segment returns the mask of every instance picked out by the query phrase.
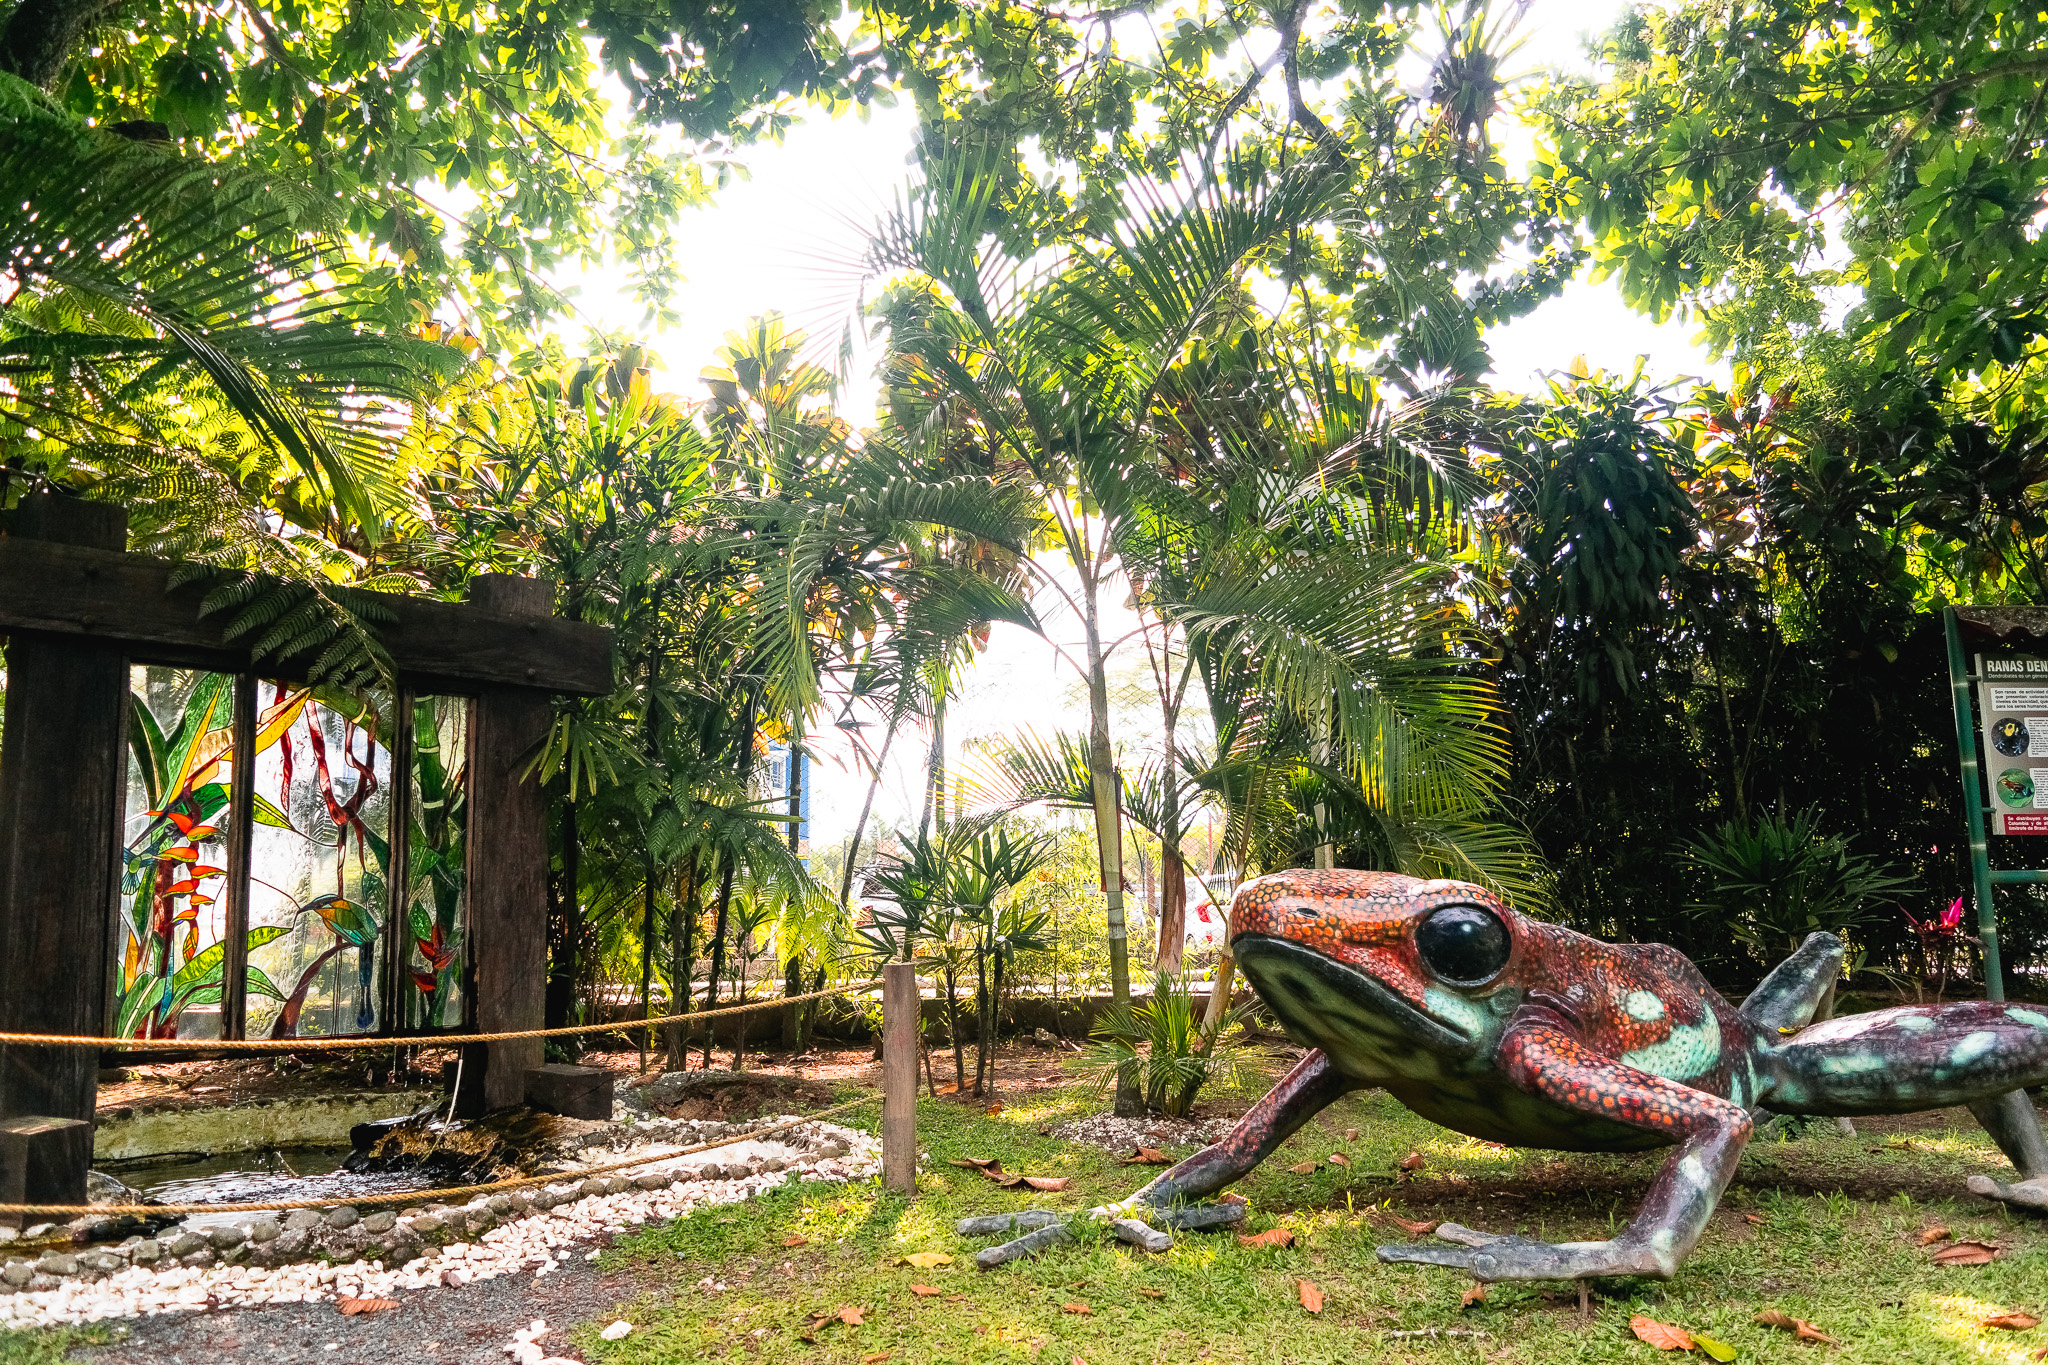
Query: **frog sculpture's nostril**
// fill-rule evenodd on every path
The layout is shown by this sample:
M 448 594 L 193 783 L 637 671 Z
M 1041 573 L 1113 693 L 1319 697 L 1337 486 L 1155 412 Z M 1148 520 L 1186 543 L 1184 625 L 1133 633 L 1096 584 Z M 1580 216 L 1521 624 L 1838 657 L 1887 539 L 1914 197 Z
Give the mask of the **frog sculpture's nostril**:
M 1320 918 L 1319 912 L 1313 909 L 1300 907 L 1293 907 L 1290 912 L 1296 915 L 1313 919 Z

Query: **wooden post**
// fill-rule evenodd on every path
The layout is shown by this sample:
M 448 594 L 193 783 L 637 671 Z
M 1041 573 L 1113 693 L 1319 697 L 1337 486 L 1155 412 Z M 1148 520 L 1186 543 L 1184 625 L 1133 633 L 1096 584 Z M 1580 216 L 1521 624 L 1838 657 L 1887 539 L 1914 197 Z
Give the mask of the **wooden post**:
M 914 1194 L 917 1151 L 915 1108 L 917 1081 L 917 1028 L 921 1003 L 913 963 L 893 962 L 883 967 L 884 1048 L 883 1053 L 884 1105 L 882 1131 L 884 1188 L 895 1193 Z
M 129 686 L 124 647 L 86 634 L 65 636 L 19 631 L 8 642 L 4 740 L 0 740 L 0 1031 L 100 1036 L 107 1027 L 110 954 L 121 842 L 121 794 Z M 0 1119 L 94 1120 L 99 1053 L 92 1048 L 0 1047 Z M 120 551 L 126 547 L 126 517 L 121 508 L 57 495 L 25 497 L 15 511 L 12 536 Z M 82 1203 L 91 1145 L 65 1141 L 51 1149 L 67 1168 L 51 1172 L 38 1157 L 37 1187 Z
M 542 1028 L 547 957 L 545 885 L 548 861 L 545 797 L 538 779 L 524 776 L 550 723 L 550 704 L 546 693 L 522 688 L 494 687 L 481 690 L 474 701 L 471 730 L 467 900 L 474 1022 L 479 1033 Z M 543 1064 L 543 1039 L 468 1045 L 456 1113 L 471 1114 L 524 1103 L 527 1070 Z M 552 606 L 552 586 L 540 580 L 487 574 L 472 581 L 467 598 L 477 606 L 503 614 L 547 618 Z

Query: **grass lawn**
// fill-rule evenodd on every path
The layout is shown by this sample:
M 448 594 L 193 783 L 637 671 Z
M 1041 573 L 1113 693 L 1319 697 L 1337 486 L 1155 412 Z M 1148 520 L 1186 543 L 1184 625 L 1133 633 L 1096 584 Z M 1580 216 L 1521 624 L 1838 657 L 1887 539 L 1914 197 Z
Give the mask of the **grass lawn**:
M 1559 1239 L 1594 1238 L 1628 1217 L 1659 1157 L 1577 1157 L 1507 1151 L 1436 1129 L 1378 1093 L 1336 1104 L 1238 1188 L 1251 1202 L 1248 1233 L 1284 1226 L 1297 1238 L 1290 1249 L 1243 1247 L 1235 1235 L 1183 1234 L 1170 1254 L 1147 1257 L 1112 1242 L 1062 1247 L 1034 1261 L 979 1274 L 952 1223 L 963 1215 L 1033 1207 L 1079 1208 L 1127 1193 L 1150 1172 L 1040 1134 L 1040 1129 L 1097 1107 L 1081 1090 L 1045 1090 L 994 1116 L 954 1103 L 922 1103 L 919 1135 L 932 1156 L 913 1201 L 883 1195 L 878 1188 L 808 1185 L 622 1238 L 606 1255 L 672 1281 L 673 1288 L 621 1308 L 636 1330 L 620 1342 L 601 1341 L 595 1319 L 570 1337 L 591 1360 L 618 1365 L 709 1359 L 822 1362 L 1283 1362 L 1425 1361 L 1588 1362 L 1707 1359 L 1656 1352 L 1629 1332 L 1638 1312 L 1706 1333 L 1736 1348 L 1742 1361 L 2022 1362 L 2048 1345 L 2048 1327 L 2014 1333 L 1981 1327 L 1983 1319 L 2018 1308 L 2048 1317 L 2048 1228 L 1959 1195 L 1965 1175 L 2004 1164 L 1978 1129 L 1891 1123 L 1853 1139 L 1830 1130 L 1794 1142 L 1756 1142 L 1702 1244 L 1675 1281 L 1603 1283 L 1584 1318 L 1570 1286 L 1493 1286 L 1484 1303 L 1462 1304 L 1471 1280 L 1444 1270 L 1377 1263 L 1375 1245 L 1412 1239 L 1390 1220 L 1440 1218 Z M 945 1162 L 965 1156 L 997 1157 L 1012 1172 L 1075 1177 L 1062 1194 L 1013 1193 Z M 1936 1266 L 1918 1234 L 1934 1225 L 2005 1248 L 1990 1266 Z M 1777 1308 L 1838 1338 L 1839 1347 L 1803 1343 L 1752 1321 L 1762 1308 Z M 1308 1279 L 1324 1293 L 1319 1316 L 1302 1308 L 1296 1282 Z M 900 1262 L 912 1252 L 943 1252 L 952 1263 L 923 1270 Z M 1411 1150 L 1427 1164 L 1403 1180 L 1395 1172 Z M 1286 1169 L 1311 1158 L 1326 1163 L 1311 1176 Z M 835 1317 L 843 1307 L 860 1310 L 857 1327 Z M 1432 1327 L 1446 1336 L 1397 1337 Z

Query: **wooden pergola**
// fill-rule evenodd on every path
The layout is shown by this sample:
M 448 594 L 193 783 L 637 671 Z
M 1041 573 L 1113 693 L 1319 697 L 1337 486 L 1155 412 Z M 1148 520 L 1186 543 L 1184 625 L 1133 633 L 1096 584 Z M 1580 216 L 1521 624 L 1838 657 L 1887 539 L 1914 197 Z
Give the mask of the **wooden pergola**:
M 234 753 L 254 752 L 255 680 L 300 682 L 311 660 L 253 660 L 247 641 L 224 637 L 225 613 L 202 616 L 203 583 L 172 587 L 178 565 L 127 551 L 124 511 L 55 494 L 25 497 L 0 543 L 0 630 L 8 639 L 4 743 L 0 743 L 0 1032 L 105 1036 L 114 968 L 111 926 L 119 889 L 131 664 L 157 664 L 235 676 Z M 487 575 L 474 580 L 463 604 L 378 594 L 377 628 L 402 692 L 468 697 L 465 1031 L 494 1032 L 541 1028 L 546 967 L 545 890 L 548 862 L 545 800 L 537 780 L 525 774 L 548 726 L 551 695 L 603 695 L 613 684 L 610 632 L 551 616 L 552 587 L 534 579 Z M 101 1054 L 91 1048 L 0 1045 L 0 1202 L 83 1202 Z M 543 1060 L 539 1038 L 466 1046 L 458 1105 L 469 1112 L 521 1103 L 528 1071 Z M 248 779 L 233 784 L 226 878 L 229 896 L 247 895 L 248 859 Z M 225 1033 L 235 1036 L 246 963 L 241 934 L 226 934 L 221 985 Z M 387 934 L 387 982 L 400 965 Z M 407 868 L 400 842 L 392 866 Z

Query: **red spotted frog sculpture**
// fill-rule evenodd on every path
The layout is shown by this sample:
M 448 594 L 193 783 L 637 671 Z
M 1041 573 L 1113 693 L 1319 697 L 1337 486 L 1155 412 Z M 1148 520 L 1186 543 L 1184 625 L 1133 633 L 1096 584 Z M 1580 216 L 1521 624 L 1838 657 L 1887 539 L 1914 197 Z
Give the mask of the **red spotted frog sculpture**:
M 1460 1133 L 1512 1145 L 1603 1153 L 1673 1147 L 1634 1218 L 1610 1240 L 1553 1244 L 1441 1226 L 1447 1245 L 1380 1247 L 1379 1259 L 1463 1268 L 1482 1281 L 1673 1275 L 1695 1245 L 1734 1173 L 1757 1112 L 1845 1116 L 1903 1113 L 1965 1103 L 2020 1171 L 2014 1186 L 1973 1178 L 1976 1193 L 2048 1208 L 2048 1151 L 2023 1088 L 2048 1082 L 2048 1008 L 1994 1001 L 1894 1008 L 1809 1023 L 1839 972 L 1843 946 L 1832 934 L 1814 934 L 1737 1008 L 1717 994 L 1685 956 L 1664 944 L 1614 945 L 1520 915 L 1475 884 L 1343 870 L 1283 872 L 1244 883 L 1231 904 L 1231 950 L 1259 997 L 1309 1054 L 1220 1141 L 1181 1161 L 1121 1204 L 1089 1211 L 1145 1244 L 1140 1212 L 1178 1228 L 1212 1222 L 1195 1203 L 1239 1179 L 1326 1105 L 1352 1089 L 1381 1087 L 1417 1114 Z M 1057 1224 L 980 1254 L 984 1269 L 1058 1239 Z

